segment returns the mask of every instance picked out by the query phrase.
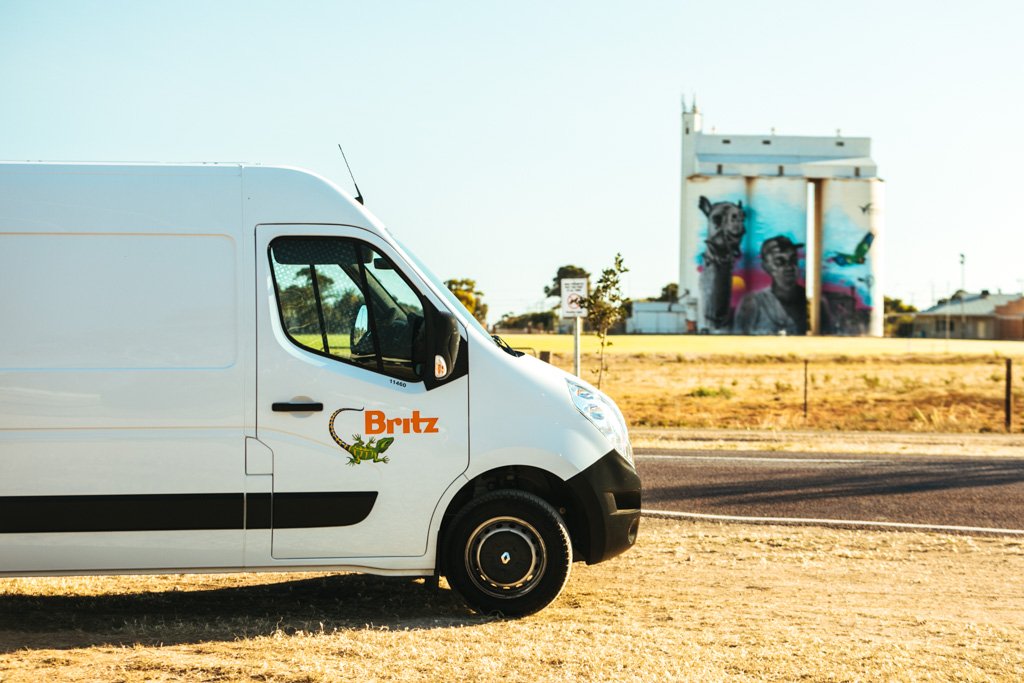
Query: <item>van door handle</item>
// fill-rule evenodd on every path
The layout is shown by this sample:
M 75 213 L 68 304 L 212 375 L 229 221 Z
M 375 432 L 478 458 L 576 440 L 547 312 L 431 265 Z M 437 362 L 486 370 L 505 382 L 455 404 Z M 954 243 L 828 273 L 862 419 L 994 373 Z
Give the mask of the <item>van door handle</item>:
M 323 404 L 316 402 L 303 403 L 291 402 L 276 402 L 272 404 L 272 410 L 276 412 L 319 412 L 323 410 Z

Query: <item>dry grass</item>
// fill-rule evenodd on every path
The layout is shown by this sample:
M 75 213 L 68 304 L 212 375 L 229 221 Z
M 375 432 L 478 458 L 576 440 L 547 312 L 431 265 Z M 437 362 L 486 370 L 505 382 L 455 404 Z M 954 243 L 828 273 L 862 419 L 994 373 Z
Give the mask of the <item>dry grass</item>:
M 618 402 L 632 427 L 664 427 L 788 430 L 798 429 L 933 432 L 1001 432 L 1004 428 L 1005 358 L 993 356 L 860 356 L 816 357 L 808 363 L 808 417 L 804 419 L 804 360 L 789 356 L 727 355 L 696 356 L 643 353 L 610 357 L 602 386 Z M 1014 386 L 1018 409 L 1024 386 L 1024 358 L 1017 359 Z M 583 377 L 596 382 L 597 354 L 583 354 Z M 572 355 L 555 353 L 551 362 L 571 372 Z M 1015 421 L 1017 434 L 1024 428 L 1024 414 L 1018 412 Z
M 637 548 L 617 559 L 591 568 L 578 564 L 563 596 L 540 614 L 514 622 L 470 615 L 443 586 L 440 592 L 410 580 L 312 574 L 18 579 L 0 580 L 0 681 L 70 680 L 412 681 L 743 680 L 1017 680 L 1024 667 L 1024 598 L 1017 588 L 1024 569 L 1024 541 L 1015 539 L 777 527 L 735 526 L 647 519 Z
M 607 353 L 632 355 L 637 353 L 703 356 L 788 356 L 793 358 L 851 356 L 908 356 L 957 355 L 980 356 L 987 355 L 1024 356 L 1024 341 L 919 339 L 915 338 L 816 337 L 677 335 L 615 335 L 608 338 L 612 342 Z M 548 334 L 511 334 L 502 337 L 514 347 L 549 351 L 557 353 L 573 353 L 573 336 L 569 334 L 558 335 Z M 598 351 L 598 340 L 593 334 L 587 334 L 582 337 L 583 351 L 588 353 Z

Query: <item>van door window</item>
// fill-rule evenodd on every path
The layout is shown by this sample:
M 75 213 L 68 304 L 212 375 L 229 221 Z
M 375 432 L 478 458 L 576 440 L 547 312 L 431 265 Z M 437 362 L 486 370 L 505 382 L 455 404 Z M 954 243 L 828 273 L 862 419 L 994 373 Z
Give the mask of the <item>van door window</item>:
M 364 243 L 349 239 L 324 237 L 279 237 L 270 244 L 270 258 L 282 325 L 292 342 L 311 351 L 403 379 L 417 381 L 416 352 L 423 333 L 423 302 L 389 259 Z

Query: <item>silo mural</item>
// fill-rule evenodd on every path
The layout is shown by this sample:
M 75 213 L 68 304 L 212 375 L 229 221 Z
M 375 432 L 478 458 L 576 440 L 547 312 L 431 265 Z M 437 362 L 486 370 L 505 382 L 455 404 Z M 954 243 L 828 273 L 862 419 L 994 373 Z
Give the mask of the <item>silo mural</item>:
M 807 182 L 802 178 L 756 178 L 748 181 L 748 203 L 745 257 L 745 292 L 734 313 L 733 332 L 739 334 L 774 334 L 805 335 L 808 329 L 805 252 L 807 227 Z
M 822 261 L 821 266 L 820 329 L 822 334 L 837 335 L 882 335 L 883 313 L 878 279 L 879 256 L 876 238 L 880 234 L 882 218 L 882 198 L 881 183 L 876 180 L 829 179 L 822 182 Z
M 745 292 L 745 261 L 743 249 L 746 224 L 747 182 L 741 177 L 705 178 L 694 184 L 693 191 L 689 196 L 692 200 L 684 210 L 689 214 L 690 224 L 698 227 L 696 245 L 694 255 L 698 286 L 698 328 L 701 333 L 726 334 L 732 332 L 734 309 Z
M 785 334 L 882 335 L 883 314 L 879 261 L 882 188 L 876 164 L 871 157 L 871 138 L 843 136 L 837 129 L 835 136 L 727 134 L 704 130 L 704 116 L 697 106 L 684 103 L 682 113 L 679 266 L 679 301 L 668 304 L 666 315 L 678 315 L 677 329 L 706 334 Z
M 686 210 L 692 213 L 689 224 L 699 226 L 697 245 L 693 251 L 698 283 L 698 330 L 710 334 L 805 334 L 807 330 L 806 276 L 805 253 L 807 217 L 806 180 L 799 178 L 747 178 L 725 177 L 701 179 L 693 185 Z

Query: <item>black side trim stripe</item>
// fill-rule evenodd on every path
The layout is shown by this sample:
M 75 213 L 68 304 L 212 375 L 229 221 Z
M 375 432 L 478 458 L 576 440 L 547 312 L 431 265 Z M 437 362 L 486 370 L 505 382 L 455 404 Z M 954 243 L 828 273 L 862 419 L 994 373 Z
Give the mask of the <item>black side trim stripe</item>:
M 245 494 L 241 493 L 0 497 L 0 533 L 41 533 L 244 529 L 268 529 L 273 519 L 277 528 L 337 527 L 356 524 L 367 518 L 375 503 L 378 492 L 318 492 L 314 493 Z
M 269 493 L 255 493 L 246 495 L 246 528 L 251 529 L 264 529 L 271 528 L 272 512 L 272 495 Z
M 223 493 L 216 494 L 125 495 L 0 497 L 0 532 L 9 533 L 139 531 L 241 529 L 243 522 L 243 493 Z
M 377 498 L 378 492 L 303 492 L 301 493 L 274 493 L 272 499 L 272 508 L 273 528 L 280 529 L 290 528 L 337 527 L 358 524 L 367 518 L 374 506 Z M 248 528 L 266 528 L 252 526 Z

